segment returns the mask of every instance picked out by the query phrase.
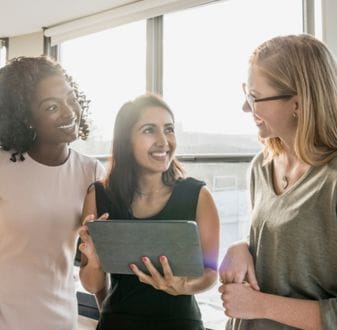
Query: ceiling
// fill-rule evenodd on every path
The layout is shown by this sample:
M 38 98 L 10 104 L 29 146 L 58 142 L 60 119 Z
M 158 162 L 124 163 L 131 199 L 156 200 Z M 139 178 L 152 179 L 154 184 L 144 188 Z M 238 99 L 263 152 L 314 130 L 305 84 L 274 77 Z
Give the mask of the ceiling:
M 130 3 L 139 1 L 141 0 L 55 0 L 0 0 L 0 37 L 10 37 L 32 33 L 41 31 L 42 27 L 49 27 L 78 18 L 94 14 L 101 12 Z

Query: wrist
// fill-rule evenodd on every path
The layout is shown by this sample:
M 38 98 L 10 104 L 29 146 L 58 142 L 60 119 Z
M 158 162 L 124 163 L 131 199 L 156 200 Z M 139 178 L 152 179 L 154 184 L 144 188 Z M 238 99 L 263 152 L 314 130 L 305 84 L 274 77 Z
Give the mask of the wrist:
M 235 243 L 228 248 L 228 252 L 226 253 L 233 252 L 237 253 L 237 251 L 240 251 L 242 254 L 243 250 L 244 252 L 248 251 L 249 253 L 249 244 L 248 246 L 247 242 L 241 241 L 236 243 Z
M 238 242 L 234 242 L 230 247 L 236 247 L 238 246 L 243 247 L 247 247 L 247 249 L 249 245 L 247 241 L 236 241 Z
M 100 262 L 95 260 L 88 260 L 88 262 L 86 266 L 87 267 L 93 270 L 100 271 L 102 271 L 103 272 Z
M 188 282 L 188 278 L 185 278 L 182 283 L 181 287 L 178 293 L 180 295 L 191 295 L 191 286 L 189 280 Z
M 257 302 L 258 302 L 257 306 L 259 306 L 258 317 L 258 318 L 263 319 L 267 319 L 271 316 L 269 316 L 270 312 L 270 307 L 271 303 L 269 297 L 271 296 L 268 294 L 260 292 L 256 292 L 258 296 Z

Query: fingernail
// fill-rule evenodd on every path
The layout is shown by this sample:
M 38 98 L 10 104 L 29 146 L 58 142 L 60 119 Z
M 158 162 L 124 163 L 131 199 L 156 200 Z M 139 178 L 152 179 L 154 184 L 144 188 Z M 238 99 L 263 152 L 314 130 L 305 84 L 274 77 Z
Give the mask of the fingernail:
M 148 258 L 146 257 L 142 257 L 142 261 L 145 262 L 149 261 L 148 260 Z
M 130 264 L 129 266 L 132 271 L 135 270 L 135 265 L 134 264 Z
M 168 260 L 167 259 L 166 256 L 160 256 L 160 261 L 164 262 Z

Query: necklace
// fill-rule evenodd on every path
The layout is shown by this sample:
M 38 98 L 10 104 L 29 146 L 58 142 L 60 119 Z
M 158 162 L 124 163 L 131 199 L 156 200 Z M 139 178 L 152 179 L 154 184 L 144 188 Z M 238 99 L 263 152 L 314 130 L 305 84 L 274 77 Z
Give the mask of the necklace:
M 166 187 L 164 186 L 163 186 L 158 189 L 151 192 L 144 192 L 136 190 L 135 191 L 136 194 L 143 196 L 151 196 L 157 193 L 163 189 L 164 188 Z
M 285 174 L 282 178 L 282 186 L 281 186 L 284 191 L 287 187 L 288 187 L 289 183 L 288 179 L 286 175 Z

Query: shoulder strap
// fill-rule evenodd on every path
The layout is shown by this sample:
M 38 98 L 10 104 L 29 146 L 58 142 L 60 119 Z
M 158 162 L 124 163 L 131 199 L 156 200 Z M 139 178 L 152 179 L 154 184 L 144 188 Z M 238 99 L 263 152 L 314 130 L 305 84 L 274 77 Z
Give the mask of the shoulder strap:
M 206 183 L 192 178 L 186 178 L 177 182 L 168 208 L 168 212 L 174 216 L 178 220 L 195 220 L 196 216 L 196 212 L 198 203 L 199 194 L 201 189 Z
M 97 216 L 100 217 L 102 214 L 106 213 L 110 213 L 109 206 L 111 203 L 105 191 L 105 189 L 101 181 L 96 181 L 94 184 L 95 189 L 96 203 Z

